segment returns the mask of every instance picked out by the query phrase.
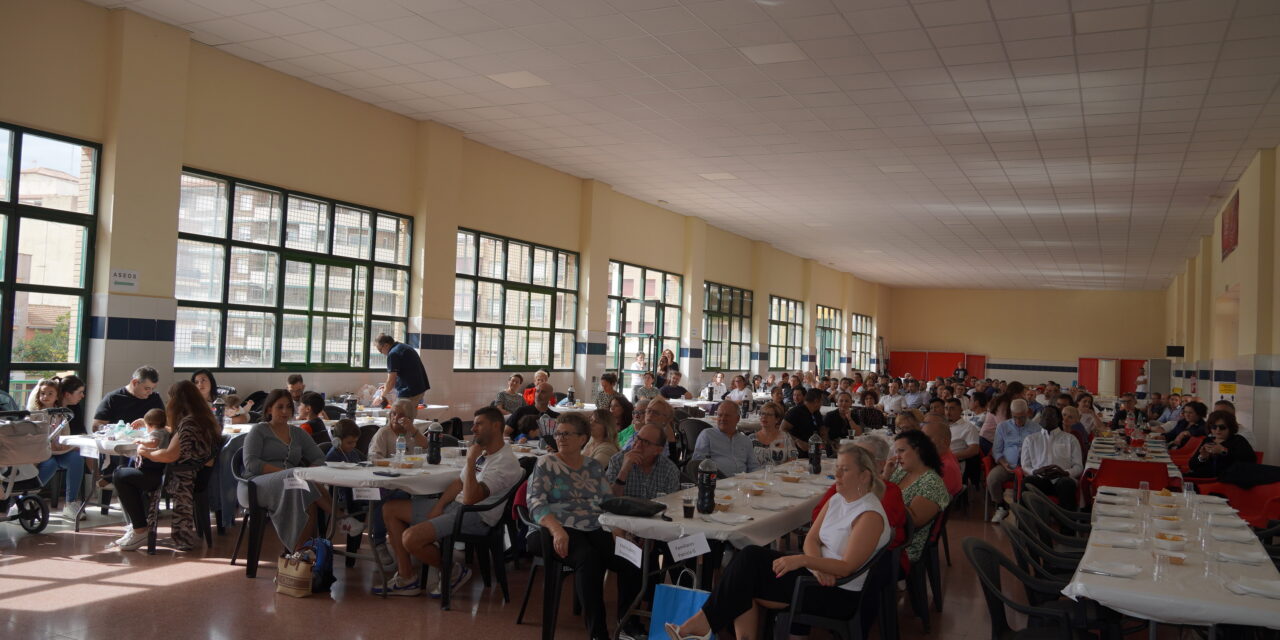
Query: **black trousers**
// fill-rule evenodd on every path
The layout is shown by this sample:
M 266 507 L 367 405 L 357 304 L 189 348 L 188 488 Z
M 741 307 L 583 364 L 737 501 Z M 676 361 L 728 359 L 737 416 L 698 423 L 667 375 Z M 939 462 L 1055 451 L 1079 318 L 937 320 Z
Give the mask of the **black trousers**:
M 796 580 L 811 573 L 806 569 L 799 569 L 779 576 L 775 575 L 772 566 L 774 560 L 786 554 L 762 546 L 748 546 L 735 554 L 702 609 L 713 631 L 719 632 L 732 626 L 736 619 L 751 609 L 755 599 L 784 603 L 791 603 Z M 807 591 L 805 598 L 805 611 L 847 611 L 851 614 L 858 604 L 855 592 L 837 588 L 824 588 Z
M 113 481 L 122 507 L 135 529 L 146 528 L 147 522 L 148 493 L 159 490 L 163 477 L 163 471 L 145 471 L 141 469 L 130 467 L 120 467 L 115 470 Z
M 630 566 L 635 572 L 629 581 L 636 581 L 640 572 L 627 562 L 614 562 L 614 543 L 612 534 L 601 529 L 590 531 L 566 529 L 569 537 L 569 549 L 567 557 L 561 558 L 552 551 L 552 557 L 544 558 L 548 562 L 547 575 L 559 579 L 558 570 L 553 564 L 557 561 L 573 568 L 575 590 L 581 604 L 584 620 L 591 640 L 607 640 L 611 637 L 608 629 L 603 592 L 604 576 L 607 569 L 612 568 L 625 571 L 620 565 Z M 548 539 L 546 548 L 550 548 L 550 533 L 544 529 L 537 529 L 528 540 L 529 548 L 539 553 L 544 549 L 543 535 Z M 620 585 L 624 578 L 623 574 L 618 576 Z M 551 596 L 547 593 L 543 593 L 544 599 Z
M 1077 505 L 1076 493 L 1077 489 L 1077 483 L 1069 477 L 1056 478 L 1052 480 L 1032 474 L 1026 474 L 1024 478 L 1024 483 L 1033 485 L 1048 495 L 1056 497 L 1063 508 L 1075 510 Z

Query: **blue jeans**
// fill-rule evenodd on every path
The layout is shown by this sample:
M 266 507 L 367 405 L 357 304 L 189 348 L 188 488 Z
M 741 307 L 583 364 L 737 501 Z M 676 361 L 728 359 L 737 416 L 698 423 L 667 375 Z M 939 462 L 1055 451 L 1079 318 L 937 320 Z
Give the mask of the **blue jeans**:
M 47 484 L 59 468 L 66 469 L 65 498 L 68 502 L 75 501 L 78 497 L 82 486 L 84 473 L 84 463 L 78 449 L 74 449 L 60 454 L 54 454 L 47 460 L 38 464 L 38 477 L 41 485 Z

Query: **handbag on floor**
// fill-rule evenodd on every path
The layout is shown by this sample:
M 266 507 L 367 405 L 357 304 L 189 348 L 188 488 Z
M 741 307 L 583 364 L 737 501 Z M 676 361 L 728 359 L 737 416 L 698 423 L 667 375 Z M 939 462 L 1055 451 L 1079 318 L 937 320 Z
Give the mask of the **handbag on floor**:
M 674 579 L 674 584 L 658 584 L 655 588 L 649 630 L 649 638 L 666 638 L 667 633 L 664 627 L 665 623 L 681 624 L 698 613 L 705 602 L 710 596 L 710 592 L 679 586 L 680 577 L 688 575 L 691 583 L 696 584 L 696 576 L 687 568 L 680 571 Z M 714 634 L 709 636 L 714 640 Z
M 284 553 L 278 560 L 276 587 L 277 593 L 299 598 L 306 597 L 314 593 L 327 593 L 336 579 L 333 573 L 333 552 L 331 543 L 325 538 L 313 538 L 302 545 L 296 553 Z

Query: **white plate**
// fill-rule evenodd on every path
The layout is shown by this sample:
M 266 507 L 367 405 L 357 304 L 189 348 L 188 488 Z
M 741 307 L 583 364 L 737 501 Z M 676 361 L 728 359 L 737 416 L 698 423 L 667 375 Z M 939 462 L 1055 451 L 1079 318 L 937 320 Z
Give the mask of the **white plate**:
M 1228 505 L 1219 503 L 1220 504 L 1205 504 L 1198 507 L 1199 511 L 1206 514 L 1235 514 L 1236 510 Z
M 1227 499 L 1217 495 L 1199 494 L 1194 498 L 1198 503 L 1205 504 L 1227 504 Z
M 1107 505 L 1132 507 L 1136 506 L 1136 498 L 1131 496 L 1119 496 L 1104 494 L 1098 494 L 1095 500 L 1096 503 Z
M 1239 577 L 1226 583 L 1226 587 L 1234 593 L 1245 595 L 1257 595 L 1280 600 L 1280 580 L 1269 580 L 1253 578 Z
M 706 519 L 721 524 L 731 526 L 741 524 L 752 519 L 751 517 L 744 514 L 736 513 L 714 512 L 704 517 Z
M 1101 504 L 1095 506 L 1095 510 L 1099 515 L 1126 518 L 1134 517 L 1135 513 L 1133 509 L 1118 505 L 1113 505 Z
M 1080 566 L 1080 570 L 1090 570 L 1125 577 L 1134 577 L 1138 575 L 1142 572 L 1142 568 L 1137 565 L 1128 563 L 1116 562 L 1093 561 Z
M 354 463 L 338 461 L 326 461 L 325 464 L 327 467 L 339 469 L 349 469 L 356 468 L 360 465 Z

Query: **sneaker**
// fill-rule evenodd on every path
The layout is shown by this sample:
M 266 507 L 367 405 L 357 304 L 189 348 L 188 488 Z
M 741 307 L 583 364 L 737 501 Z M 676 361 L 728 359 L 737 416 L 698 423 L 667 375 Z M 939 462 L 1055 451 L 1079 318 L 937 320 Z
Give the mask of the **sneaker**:
M 383 543 L 376 543 L 374 546 L 374 557 L 381 565 L 386 574 L 392 574 L 397 572 L 398 564 L 394 554 L 387 544 Z
M 1005 507 L 999 507 L 997 509 L 992 517 L 990 522 L 994 524 L 998 524 L 1008 516 L 1009 512 Z
M 82 521 L 87 519 L 87 515 L 81 510 L 83 503 L 82 501 L 70 501 L 65 504 L 62 513 L 63 519 L 67 521 L 74 521 L 79 513 L 78 519 Z
M 138 549 L 146 545 L 148 537 L 148 533 L 135 530 L 130 530 L 125 536 L 116 542 L 117 548 L 122 551 L 130 551 Z
M 710 632 L 702 636 L 690 635 L 682 636 L 679 631 L 679 625 L 670 622 L 664 623 L 664 628 L 670 640 L 708 640 L 712 635 Z
M 472 572 L 465 564 L 454 564 L 452 571 L 452 578 L 450 581 L 450 587 L 451 593 L 456 593 L 460 587 L 466 583 L 471 578 Z M 438 581 L 435 588 L 431 593 L 431 597 L 436 598 L 441 597 L 441 591 Z
M 403 579 L 397 572 L 388 582 L 384 593 L 389 596 L 417 596 L 422 593 L 422 589 L 417 578 Z M 383 587 L 379 585 L 375 585 L 372 590 L 374 595 L 383 595 L 384 591 Z

